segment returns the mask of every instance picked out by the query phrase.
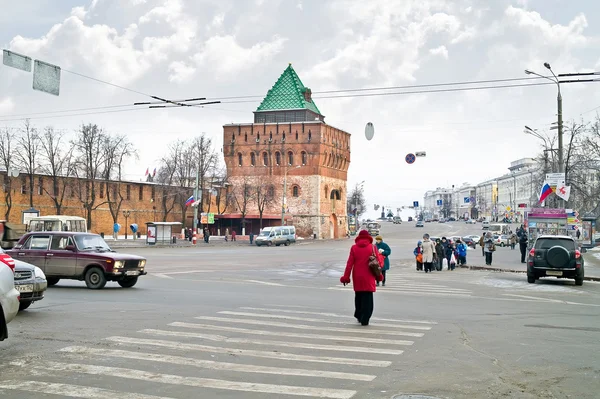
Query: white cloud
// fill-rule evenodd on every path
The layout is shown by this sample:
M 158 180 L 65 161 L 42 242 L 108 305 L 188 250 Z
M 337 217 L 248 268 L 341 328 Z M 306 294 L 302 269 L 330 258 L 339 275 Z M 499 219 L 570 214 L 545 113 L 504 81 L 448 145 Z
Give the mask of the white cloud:
M 303 10 L 303 6 L 302 2 L 298 2 L 298 5 L 297 3 L 296 8 L 300 9 L 298 10 Z
M 4 99 L 0 100 L 0 113 L 4 114 L 13 110 L 15 105 L 13 101 L 10 97 L 5 97 Z
M 447 48 L 443 45 L 436 48 L 433 48 L 429 50 L 429 53 L 433 55 L 439 55 L 446 59 L 448 59 L 448 52 Z
M 71 13 L 71 15 L 76 17 L 82 20 L 85 19 L 87 12 L 85 9 L 85 7 L 79 6 L 72 8 Z
M 219 78 L 230 77 L 244 70 L 248 70 L 260 63 L 268 62 L 276 54 L 282 50 L 287 39 L 279 36 L 275 36 L 269 41 L 262 41 L 246 48 L 239 44 L 234 36 L 228 35 L 226 36 L 218 36 L 212 37 L 206 41 L 201 51 L 193 56 L 193 60 L 196 62 L 198 66 L 207 68 L 213 71 Z
M 163 5 L 155 7 L 142 16 L 141 16 L 139 20 L 140 24 L 152 22 L 161 22 L 165 21 L 169 23 L 179 20 L 182 15 L 183 9 L 183 5 L 182 0 L 166 0 Z
M 183 62 L 179 61 L 174 61 L 169 66 L 169 71 L 170 73 L 169 77 L 169 81 L 176 83 L 183 83 L 189 81 L 195 72 L 196 68 Z
M 523 9 L 510 6 L 505 10 L 505 15 L 519 26 L 529 31 L 529 37 L 536 41 L 539 45 L 543 39 L 543 43 L 558 46 L 579 46 L 587 44 L 588 40 L 583 33 L 588 26 L 587 20 L 584 14 L 580 13 L 566 26 L 558 24 L 553 24 L 543 19 L 539 12 L 533 11 L 527 11 Z M 533 36 L 541 34 L 541 38 Z

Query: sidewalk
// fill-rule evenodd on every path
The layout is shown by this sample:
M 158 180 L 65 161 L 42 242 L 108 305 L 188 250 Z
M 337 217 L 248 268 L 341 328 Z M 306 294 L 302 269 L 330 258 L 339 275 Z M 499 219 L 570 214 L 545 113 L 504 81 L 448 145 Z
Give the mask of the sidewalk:
M 240 240 L 240 236 L 236 237 L 236 241 L 225 240 L 224 236 L 211 236 L 208 244 L 204 242 L 203 238 L 197 238 L 197 245 L 193 245 L 191 241 L 187 240 L 183 240 L 178 237 L 175 243 L 150 245 L 146 244 L 146 237 L 144 236 L 135 240 L 129 237 L 126 241 L 123 236 L 116 240 L 111 237 L 105 237 L 105 240 L 111 248 L 155 248 L 192 247 L 239 246 L 248 246 L 250 245 L 248 236 L 243 236 Z M 302 245 L 315 242 L 320 240 L 304 239 L 298 239 L 294 245 Z
M 520 252 L 517 246 L 513 251 L 508 247 L 497 247 L 497 251 L 493 255 L 492 266 L 486 266 L 484 258 L 481 254 L 481 250 L 479 247 L 476 249 L 469 249 L 467 257 L 467 265 L 463 267 L 475 270 L 486 270 L 510 272 L 521 273 L 526 273 L 527 269 L 527 265 L 520 262 Z M 586 281 L 600 281 L 600 252 L 593 250 L 583 254 Z

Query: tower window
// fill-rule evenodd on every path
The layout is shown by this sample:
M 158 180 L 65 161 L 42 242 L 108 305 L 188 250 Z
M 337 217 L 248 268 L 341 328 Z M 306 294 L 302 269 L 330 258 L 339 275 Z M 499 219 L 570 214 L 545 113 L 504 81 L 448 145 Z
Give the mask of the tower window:
M 242 166 L 243 164 L 243 158 L 242 153 L 238 153 L 238 166 Z
M 290 165 L 290 166 L 294 164 L 294 155 L 292 151 L 289 151 L 288 154 L 288 165 Z
M 267 152 L 263 152 L 263 164 L 264 166 L 268 166 L 269 162 L 268 161 L 268 156 Z
M 251 166 L 255 166 L 256 162 L 256 156 L 254 152 L 252 152 L 250 157 L 251 159 Z
M 282 165 L 281 164 L 281 154 L 280 152 L 276 152 L 275 155 L 275 164 L 278 166 Z
M 302 165 L 306 165 L 307 163 L 307 153 L 304 151 L 302 151 L 301 156 Z
M 299 187 L 296 185 L 295 184 L 292 188 L 292 196 L 297 198 L 298 196 L 299 198 Z

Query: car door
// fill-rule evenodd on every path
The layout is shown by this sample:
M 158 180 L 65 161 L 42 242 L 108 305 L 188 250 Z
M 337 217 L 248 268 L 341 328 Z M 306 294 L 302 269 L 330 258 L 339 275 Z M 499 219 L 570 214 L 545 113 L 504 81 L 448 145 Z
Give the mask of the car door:
M 50 240 L 50 235 L 46 234 L 32 234 L 22 247 L 15 251 L 15 257 L 20 260 L 34 265 L 45 271 L 45 262 L 46 252 L 48 251 Z
M 77 257 L 77 253 L 72 250 L 67 250 L 67 246 L 75 246 L 72 237 L 68 235 L 56 234 L 51 237 L 50 249 L 46 252 L 44 273 L 49 276 L 64 277 L 70 277 L 76 275 Z

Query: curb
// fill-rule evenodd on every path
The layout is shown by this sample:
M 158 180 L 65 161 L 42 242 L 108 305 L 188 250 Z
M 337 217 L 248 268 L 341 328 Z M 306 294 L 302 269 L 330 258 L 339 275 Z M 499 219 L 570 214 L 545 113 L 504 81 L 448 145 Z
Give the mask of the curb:
M 457 268 L 463 268 L 471 270 L 480 270 L 500 272 L 513 273 L 525 274 L 528 272 L 521 270 L 507 269 L 501 268 L 497 268 L 485 266 L 481 266 L 457 265 Z M 591 281 L 600 282 L 600 277 L 590 277 L 586 276 L 583 281 Z

